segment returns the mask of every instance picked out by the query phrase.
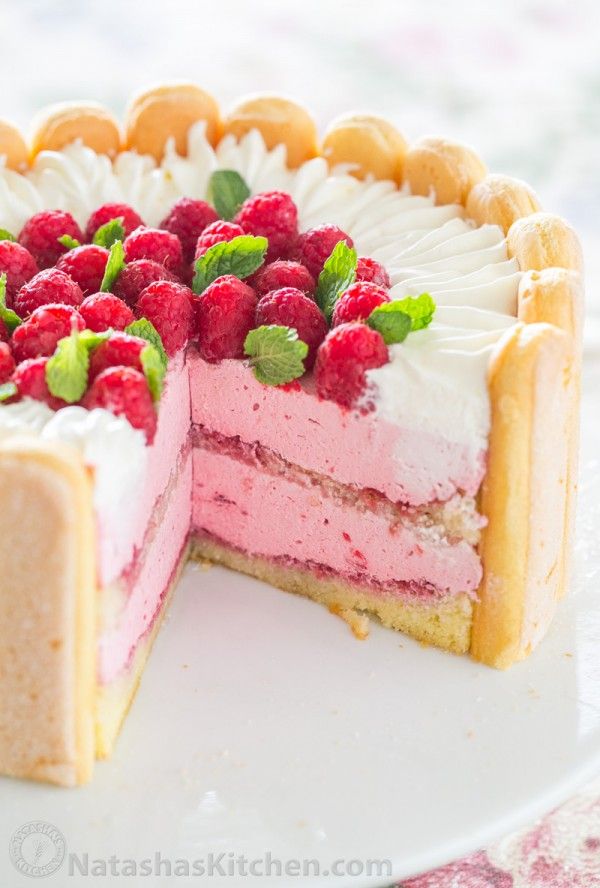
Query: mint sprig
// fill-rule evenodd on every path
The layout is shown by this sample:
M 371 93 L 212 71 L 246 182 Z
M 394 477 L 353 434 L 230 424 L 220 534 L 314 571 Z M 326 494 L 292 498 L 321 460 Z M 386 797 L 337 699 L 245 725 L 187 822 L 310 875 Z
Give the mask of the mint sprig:
M 68 234 L 65 234 L 57 238 L 58 242 L 69 250 L 74 249 L 82 245 L 81 244 L 80 241 Z
M 214 280 L 224 275 L 233 275 L 243 280 L 252 274 L 262 265 L 268 245 L 267 239 L 261 236 L 243 235 L 235 238 L 228 242 L 218 243 L 208 249 L 195 263 L 195 272 L 192 287 L 195 294 L 200 295 Z
M 244 352 L 249 358 L 255 376 L 262 384 L 276 386 L 290 382 L 299 377 L 305 372 L 304 361 L 308 353 L 308 345 L 299 339 L 296 330 L 287 326 L 273 325 L 267 326 L 263 325 L 249 332 L 244 342 Z
M 124 255 L 124 250 L 122 241 L 118 240 L 111 245 L 109 256 L 100 288 L 101 292 L 110 292 L 119 275 L 125 266 Z
M 152 323 L 146 318 L 143 317 L 134 321 L 126 327 L 124 332 L 145 340 L 154 347 L 158 354 L 163 368 L 166 370 L 168 363 L 168 357 L 163 345 L 162 338 Z
M 3 272 L 0 276 L 0 320 L 3 321 L 10 334 L 22 323 L 21 318 L 13 310 L 6 307 L 6 297 L 7 275 Z
M 153 344 L 148 343 L 142 350 L 140 354 L 140 359 L 143 370 L 153 401 L 158 402 L 162 394 L 165 372 L 165 366 L 158 351 Z
M 76 403 L 82 398 L 87 388 L 90 350 L 77 330 L 73 330 L 69 336 L 59 340 L 55 351 L 46 364 L 46 383 L 51 394 L 69 403 Z
M 8 241 L 15 242 L 16 240 L 15 236 L 9 231 L 3 228 L 0 228 L 0 241 Z
M 8 381 L 0 385 L 0 403 L 5 401 L 15 396 L 18 392 L 18 388 L 14 382 Z
M 431 323 L 437 306 L 431 296 L 427 292 L 415 297 L 410 297 L 381 304 L 374 309 L 367 319 L 368 326 L 380 333 L 387 345 L 402 343 L 410 333 L 427 327 Z
M 319 275 L 315 297 L 317 303 L 325 315 L 326 319 L 330 323 L 335 304 L 341 295 L 355 280 L 357 261 L 357 254 L 355 249 L 351 247 L 344 241 L 340 241 L 335 246 L 332 252 L 324 264 L 323 269 Z
M 93 239 L 93 244 L 99 246 L 110 249 L 116 241 L 122 241 L 125 239 L 124 218 L 122 215 L 113 219 L 98 228 L 94 234 Z
M 240 174 L 233 170 L 217 170 L 211 174 L 208 187 L 207 198 L 213 205 L 220 218 L 226 220 L 231 220 L 235 215 L 243 203 L 250 195 L 250 189 Z
M 399 309 L 408 315 L 411 319 L 411 332 L 426 328 L 431 322 L 435 313 L 436 307 L 436 303 L 429 293 L 425 292 L 415 297 L 409 296 L 399 300 L 394 300 L 392 304 L 397 305 Z

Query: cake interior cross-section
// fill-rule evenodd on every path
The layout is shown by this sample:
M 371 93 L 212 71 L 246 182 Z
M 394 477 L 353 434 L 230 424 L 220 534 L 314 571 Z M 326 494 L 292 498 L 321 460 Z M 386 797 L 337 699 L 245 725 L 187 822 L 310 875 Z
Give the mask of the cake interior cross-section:
M 58 509 L 55 483 L 62 471 L 89 512 L 91 537 L 83 539 L 85 525 L 62 533 L 85 553 L 95 592 L 77 618 L 64 612 L 56 629 L 69 637 L 75 652 L 65 675 L 77 685 L 70 670 L 80 654 L 93 674 L 95 753 L 109 755 L 180 570 L 189 556 L 228 566 L 322 603 L 348 622 L 359 639 L 368 636 L 368 616 L 428 644 L 461 654 L 473 650 L 473 627 L 485 583 L 489 492 L 505 472 L 490 443 L 501 428 L 491 385 L 490 367 L 507 374 L 511 347 L 523 365 L 523 398 L 530 397 L 530 443 L 555 426 L 554 448 L 543 467 L 549 478 L 545 503 L 555 517 L 552 540 L 531 571 L 531 589 L 541 574 L 555 577 L 523 602 L 509 654 L 477 657 L 500 666 L 526 655 L 546 629 L 566 573 L 565 537 L 567 530 L 576 361 L 568 334 L 551 323 L 526 325 L 519 306 L 528 269 L 519 261 L 502 219 L 488 223 L 469 209 L 466 193 L 445 194 L 442 179 L 420 189 L 417 175 L 402 177 L 411 157 L 381 121 L 381 159 L 397 158 L 382 174 L 359 166 L 380 156 L 356 147 L 357 164 L 343 153 L 349 139 L 374 138 L 363 116 L 354 129 L 333 129 L 322 157 L 307 144 L 301 110 L 276 138 L 269 114 L 219 132 L 209 112 L 178 118 L 157 148 L 160 121 L 147 98 L 130 112 L 127 149 L 90 144 L 83 115 L 64 146 L 43 138 L 30 168 L 0 170 L 0 498 L 5 507 L 0 529 L 5 546 L 18 553 L 25 500 L 26 476 L 35 490 L 40 521 Z M 2 771 L 65 783 L 78 782 L 59 751 L 56 767 L 25 751 L 6 753 L 0 741 Z M 16 565 L 4 580 L 26 605 L 29 592 L 27 570 Z M 0 641 L 0 670 L 17 706 L 16 667 Z M 477 185 L 486 172 L 466 149 L 461 161 Z M 18 635 L 22 625 L 3 588 L 0 600 Z M 72 701 L 63 718 L 78 723 L 83 705 Z M 539 418 L 533 400 L 543 396 L 549 406 Z M 64 576 L 56 585 L 57 602 L 66 598 Z M 84 580 L 74 578 L 76 603 Z M 157 90 L 158 107 L 170 96 Z

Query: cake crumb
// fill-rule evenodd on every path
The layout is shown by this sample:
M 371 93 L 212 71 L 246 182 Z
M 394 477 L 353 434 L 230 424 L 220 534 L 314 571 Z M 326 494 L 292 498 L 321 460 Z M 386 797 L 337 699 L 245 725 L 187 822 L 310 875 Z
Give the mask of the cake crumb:
M 350 608 L 344 608 L 334 603 L 329 605 L 329 611 L 344 620 L 350 627 L 355 637 L 360 640 L 365 640 L 369 635 L 369 631 L 370 625 L 368 616 L 358 612 Z

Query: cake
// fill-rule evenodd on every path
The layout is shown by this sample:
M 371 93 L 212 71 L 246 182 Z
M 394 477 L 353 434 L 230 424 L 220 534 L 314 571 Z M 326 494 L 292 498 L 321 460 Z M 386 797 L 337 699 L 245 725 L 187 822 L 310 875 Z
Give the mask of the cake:
M 432 137 L 409 146 L 390 123 L 371 115 L 347 115 L 333 122 L 320 142 L 310 114 L 290 100 L 275 96 L 245 97 L 223 117 L 214 99 L 193 84 L 168 84 L 141 94 L 130 104 L 124 127 L 93 102 L 53 106 L 37 118 L 29 145 L 10 123 L 0 125 L 0 227 L 0 509 L 0 773 L 70 786 L 90 780 L 95 758 L 109 756 L 184 562 L 190 557 L 224 565 L 324 604 L 365 638 L 370 616 L 425 643 L 503 669 L 528 656 L 542 638 L 568 585 L 575 488 L 582 300 L 581 254 L 576 235 L 563 219 L 542 211 L 534 191 L 518 180 L 489 173 L 471 148 Z

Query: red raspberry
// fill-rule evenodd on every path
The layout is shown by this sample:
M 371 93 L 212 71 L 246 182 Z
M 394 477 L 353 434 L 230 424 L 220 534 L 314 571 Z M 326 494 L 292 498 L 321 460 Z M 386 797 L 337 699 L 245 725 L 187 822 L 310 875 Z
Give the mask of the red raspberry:
M 247 199 L 238 212 L 234 221 L 242 227 L 245 233 L 257 236 L 261 235 L 267 238 L 269 242 L 267 254 L 267 262 L 289 255 L 290 249 L 295 242 L 298 234 L 298 215 L 297 208 L 289 194 L 279 191 L 262 192 Z
M 143 372 L 140 356 L 142 351 L 148 344 L 144 339 L 121 332 L 115 332 L 110 338 L 99 344 L 90 357 L 89 380 L 92 381 L 107 368 L 117 366 L 127 366 Z
M 159 263 L 175 274 L 180 274 L 183 263 L 182 245 L 177 236 L 169 232 L 155 228 L 138 227 L 124 240 L 125 260 L 129 262 L 140 259 L 150 259 Z
M 7 277 L 6 292 L 6 298 L 7 306 L 12 308 L 14 304 L 14 298 L 19 289 L 35 275 L 39 270 L 34 258 L 25 248 L 18 243 L 6 240 L 0 242 L 0 274 L 5 273 Z
M 125 302 L 131 307 L 135 305 L 142 291 L 153 282 L 160 280 L 165 280 L 177 282 L 178 278 L 159 263 L 149 259 L 140 259 L 128 264 L 119 275 L 113 287 L 113 293 Z
M 345 241 L 349 246 L 353 248 L 353 240 L 338 227 L 332 224 L 323 224 L 299 235 L 294 248 L 294 257 L 307 268 L 316 281 L 323 268 L 324 263 L 328 259 L 336 244 L 341 241 Z
M 6 342 L 0 342 L 0 385 L 6 382 L 11 378 L 16 366 L 14 357 L 9 346 Z
M 311 369 L 314 364 L 318 347 L 324 339 L 328 331 L 328 325 L 322 313 L 314 301 L 299 290 L 288 287 L 273 291 L 260 299 L 256 312 L 256 326 L 273 324 L 287 326 L 296 329 L 299 338 L 309 346 L 309 351 L 304 363 L 307 370 Z
M 335 327 L 343 323 L 354 321 L 367 320 L 374 308 L 390 300 L 387 291 L 381 287 L 369 282 L 357 282 L 350 286 L 341 296 L 335 304 L 332 317 L 332 326 Z
M 113 294 L 106 292 L 99 292 L 86 297 L 82 303 L 79 310 L 85 321 L 86 327 L 95 332 L 103 332 L 110 329 L 122 331 L 135 320 L 134 313 L 125 302 Z
M 94 245 L 83 245 L 68 252 L 59 258 L 56 267 L 67 274 L 78 284 L 85 296 L 99 291 L 101 285 L 109 255 L 109 251 L 102 247 Z
M 187 198 L 183 197 L 177 201 L 159 227 L 165 229 L 178 237 L 181 243 L 185 262 L 190 263 L 194 258 L 195 250 L 198 238 L 209 225 L 217 221 L 219 217 L 213 207 L 204 201 Z
M 257 300 L 254 290 L 242 281 L 230 274 L 216 279 L 196 300 L 196 320 L 198 332 L 198 346 L 201 356 L 209 362 L 216 362 L 225 358 L 241 358 L 244 354 L 243 348 L 245 339 L 248 333 L 255 325 L 255 315 Z
M 84 236 L 78 224 L 70 213 L 59 210 L 46 210 L 38 213 L 31 217 L 21 231 L 18 239 L 19 243 L 32 254 L 40 269 L 48 268 L 56 264 L 59 256 L 66 252 L 68 248 L 62 245 L 58 239 L 64 235 L 68 235 L 80 242 L 84 241 Z
M 43 305 L 55 303 L 77 306 L 83 301 L 83 294 L 79 286 L 69 276 L 59 269 L 53 268 L 41 271 L 20 288 L 14 300 L 15 311 L 23 318 L 30 314 L 37 308 Z
M 130 367 L 124 366 L 116 366 L 104 370 L 94 381 L 82 401 L 83 406 L 89 409 L 104 408 L 118 416 L 124 416 L 134 428 L 144 431 L 148 444 L 152 443 L 156 432 L 157 422 L 157 414 L 144 374 Z
M 81 331 L 86 328 L 85 322 L 79 311 L 67 305 L 57 304 L 49 304 L 36 309 L 27 320 L 14 331 L 12 339 L 12 346 L 15 358 L 18 363 L 27 359 L 53 355 L 59 340 L 70 335 L 73 328 Z
M 391 281 L 388 273 L 385 267 L 377 261 L 369 257 L 359 257 L 357 261 L 356 276 L 356 281 L 368 281 L 388 289 L 391 287 Z
M 183 285 L 161 280 L 152 284 L 143 291 L 136 305 L 136 311 L 139 317 L 145 317 L 152 323 L 161 336 L 165 350 L 169 355 L 173 355 L 187 344 L 191 333 L 193 318 L 193 296 L 191 290 Z
M 352 407 L 366 389 L 366 371 L 386 364 L 389 360 L 388 351 L 382 336 L 365 324 L 358 322 L 343 324 L 331 331 L 319 348 L 316 361 L 315 372 L 317 392 L 321 398 L 332 400 L 346 407 Z
M 198 259 L 211 247 L 218 243 L 227 242 L 232 240 L 236 237 L 244 235 L 244 230 L 238 224 L 222 220 L 220 220 L 209 225 L 199 237 L 195 249 L 194 259 Z
M 123 203 L 106 203 L 101 206 L 92 213 L 88 220 L 85 233 L 87 241 L 92 241 L 97 229 L 111 221 L 117 218 L 122 218 L 124 231 L 126 236 L 139 227 L 144 225 L 143 221 L 136 211 L 128 205 Z
M 9 342 L 10 338 L 10 333 L 6 325 L 2 319 L 0 319 L 0 342 Z
M 315 282 L 309 271 L 299 263 L 291 261 L 278 260 L 260 269 L 254 276 L 253 284 L 259 296 L 265 296 L 268 292 L 286 287 L 291 287 L 311 296 L 315 291 Z
M 12 380 L 16 385 L 20 396 L 32 398 L 43 402 L 53 409 L 57 410 L 68 405 L 65 401 L 51 395 L 46 382 L 46 367 L 49 357 L 41 357 L 27 360 L 18 365 L 12 376 Z

